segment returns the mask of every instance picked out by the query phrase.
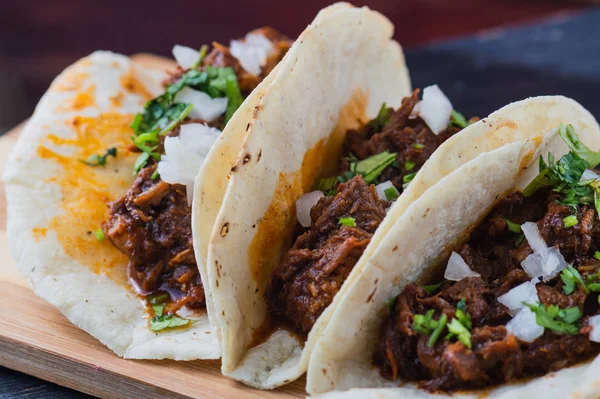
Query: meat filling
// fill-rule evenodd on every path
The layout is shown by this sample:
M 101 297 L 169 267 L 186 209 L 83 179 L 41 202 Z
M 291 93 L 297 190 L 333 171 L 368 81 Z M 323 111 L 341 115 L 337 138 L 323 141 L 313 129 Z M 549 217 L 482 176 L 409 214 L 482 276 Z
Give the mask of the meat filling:
M 312 222 L 308 230 L 299 228 L 294 244 L 284 257 L 282 262 L 271 276 L 265 291 L 265 298 L 272 314 L 285 319 L 299 332 L 307 334 L 323 311 L 327 308 L 366 248 L 391 203 L 377 196 L 374 185 L 366 183 L 362 176 L 356 176 L 337 186 L 337 190 L 333 195 L 322 197 L 310 212 Z M 347 156 L 342 159 L 340 167 L 342 175 L 353 170 L 352 164 L 384 152 L 395 153 L 396 162 L 385 168 L 378 178 L 380 182 L 391 181 L 400 193 L 403 189 L 403 184 L 406 176 L 417 171 L 442 142 L 460 130 L 452 125 L 436 136 L 419 117 L 410 116 L 419 100 L 417 88 L 410 97 L 403 98 L 401 107 L 395 112 L 392 108 L 386 109 L 390 119 L 382 123 L 379 117 L 358 130 L 348 130 L 343 147 Z M 355 225 L 350 227 L 340 223 L 340 218 L 351 218 Z
M 460 389 L 485 387 L 557 370 L 587 359 L 600 352 L 600 345 L 589 340 L 587 318 L 600 313 L 597 294 L 587 292 L 581 284 L 569 295 L 565 294 L 563 280 L 558 276 L 536 285 L 538 297 L 543 306 L 556 305 L 562 309 L 577 307 L 583 314 L 580 325 L 572 335 L 546 328 L 542 336 L 530 342 L 523 341 L 508 333 L 506 325 L 512 317 L 508 310 L 497 298 L 532 278 L 521 268 L 521 262 L 533 252 L 527 241 L 509 229 L 508 223 L 536 222 L 540 233 L 548 246 L 557 246 L 567 262 L 577 269 L 584 281 L 596 276 L 600 263 L 593 255 L 600 249 L 600 222 L 593 206 L 579 205 L 576 213 L 578 224 L 566 227 L 563 219 L 574 213 L 571 207 L 557 203 L 561 196 L 549 188 L 531 197 L 525 197 L 519 191 L 503 199 L 473 232 L 468 242 L 458 252 L 472 270 L 479 273 L 481 277 L 468 277 L 456 282 L 448 281 L 443 283 L 437 292 L 431 294 L 422 286 L 409 284 L 396 299 L 382 328 L 374 359 L 383 376 L 393 380 L 400 378 L 419 382 L 420 386 L 431 391 L 451 391 Z M 434 345 L 428 344 L 430 337 L 418 333 L 413 326 L 416 316 L 434 310 L 434 320 L 445 314 L 448 321 L 456 316 L 461 300 L 471 322 L 470 339 L 471 349 L 458 340 L 445 339 L 443 334 Z
M 109 218 L 104 222 L 103 229 L 105 234 L 117 248 L 129 257 L 128 276 L 140 294 L 149 295 L 159 291 L 165 291 L 169 293 L 174 304 L 168 308 L 171 313 L 186 305 L 191 308 L 204 307 L 204 292 L 194 254 L 191 225 L 191 209 L 187 202 L 186 187 L 182 185 L 165 183 L 155 174 L 157 162 L 152 160 L 139 173 L 132 186 L 123 197 L 110 204 Z M 231 55 L 228 47 L 215 43 L 211 52 L 204 58 L 202 66 L 232 67 L 236 74 L 243 95 L 249 94 L 283 57 L 292 43 L 289 39 L 270 28 L 262 28 L 252 32 L 262 34 L 273 42 L 274 51 L 268 59 L 259 76 L 251 75 L 242 68 L 238 60 Z M 165 85 L 175 83 L 185 71 L 181 68 L 165 82 Z M 224 120 L 221 116 L 209 125 L 221 128 Z M 160 136 L 158 152 L 163 153 L 164 136 Z M 180 133 L 177 127 L 167 134 L 174 137 Z M 197 122 L 205 122 L 188 118 L 182 123 Z

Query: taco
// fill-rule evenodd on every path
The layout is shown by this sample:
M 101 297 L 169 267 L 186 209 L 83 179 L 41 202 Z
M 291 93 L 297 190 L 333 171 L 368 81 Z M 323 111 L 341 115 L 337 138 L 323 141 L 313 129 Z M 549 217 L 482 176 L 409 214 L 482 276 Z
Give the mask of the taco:
M 480 397 L 482 388 L 487 398 L 529 397 L 576 398 L 598 397 L 598 361 L 587 363 L 600 353 L 600 273 L 600 181 L 593 169 L 600 164 L 600 155 L 589 148 L 600 148 L 600 128 L 591 114 L 573 100 L 558 96 L 533 98 L 511 104 L 478 122 L 458 135 L 463 139 L 471 138 L 474 129 L 506 125 L 524 138 L 480 154 L 431 186 L 396 219 L 387 235 L 364 264 L 360 275 L 335 298 L 337 305 L 310 359 L 306 390 L 312 394 L 362 387 L 381 387 L 374 390 L 351 390 L 343 397 Z M 494 140 L 499 132 L 492 128 L 487 139 Z
M 361 273 L 357 266 L 375 250 L 391 226 L 388 220 L 400 217 L 409 204 L 450 171 L 471 159 L 483 150 L 496 148 L 522 137 L 517 130 L 493 140 L 487 140 L 486 129 L 473 128 L 470 140 L 462 140 L 457 133 L 471 122 L 453 110 L 451 103 L 437 86 L 425 87 L 421 100 L 419 90 L 411 91 L 404 59 L 399 45 L 391 39 L 393 27 L 382 15 L 365 8 L 337 5 L 323 11 L 292 47 L 273 76 L 273 83 L 261 98 L 235 165 L 218 178 L 220 185 L 204 182 L 217 174 L 207 173 L 217 165 L 209 162 L 196 181 L 194 213 L 201 216 L 204 203 L 220 202 L 211 236 L 199 234 L 195 237 L 207 243 L 207 280 L 222 339 L 222 370 L 224 374 L 258 388 L 272 388 L 298 378 L 306 369 L 311 350 L 329 319 L 337 292 Z M 432 167 L 427 160 L 446 139 L 449 144 Z M 329 55 L 325 57 L 304 57 L 305 53 Z M 280 109 L 290 110 L 283 118 Z
M 5 175 L 8 204 L 8 237 L 12 253 L 19 267 L 37 294 L 60 309 L 72 322 L 98 339 L 116 353 L 129 358 L 170 358 L 182 360 L 221 357 L 218 336 L 211 324 L 211 309 L 207 307 L 207 294 L 193 245 L 191 207 L 194 178 L 216 140 L 239 149 L 247 121 L 261 93 L 269 84 L 268 75 L 285 55 L 292 42 L 271 28 L 260 28 L 226 46 L 216 43 L 198 50 L 176 45 L 173 52 L 178 65 L 168 73 L 138 65 L 127 57 L 107 52 L 97 52 L 79 61 L 58 76 L 40 102 L 11 155 Z M 227 162 L 216 155 L 211 162 Z

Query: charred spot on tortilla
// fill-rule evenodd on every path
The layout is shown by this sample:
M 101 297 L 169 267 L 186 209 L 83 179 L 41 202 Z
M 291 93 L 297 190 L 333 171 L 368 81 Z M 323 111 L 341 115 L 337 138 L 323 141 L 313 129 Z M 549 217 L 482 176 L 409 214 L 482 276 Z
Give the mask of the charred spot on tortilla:
M 262 149 L 261 149 L 258 154 L 257 158 L 257 162 L 256 160 L 257 164 L 260 160 L 262 156 Z
M 439 284 L 424 287 L 424 280 L 408 284 L 395 299 L 396 305 L 382 323 L 373 361 L 384 377 L 394 380 L 398 378 L 414 381 L 423 389 L 433 392 L 453 392 L 458 390 L 487 388 L 549 373 L 586 361 L 600 353 L 600 268 L 599 235 L 594 233 L 600 229 L 600 178 L 593 170 L 600 162 L 600 154 L 592 151 L 580 142 L 572 126 L 560 126 L 558 132 L 571 150 L 557 161 L 551 152 L 547 162 L 540 156 L 539 173 L 523 190 L 509 192 L 493 203 L 477 224 L 465 231 L 466 239 L 449 258 L 443 278 L 429 279 Z
M 366 248 L 392 203 L 384 193 L 388 190 L 394 200 L 438 146 L 462 129 L 451 122 L 451 104 L 446 116 L 432 115 L 431 110 L 424 105 L 423 116 L 415 111 L 415 107 L 420 101 L 418 88 L 410 96 L 403 99 L 402 104 L 397 110 L 382 104 L 376 117 L 370 121 L 358 117 L 356 113 L 347 116 L 357 127 L 336 133 L 336 139 L 342 142 L 342 152 L 338 158 L 337 172 L 333 176 L 313 181 L 312 185 L 327 192 L 315 195 L 315 190 L 298 199 L 296 206 L 298 223 L 294 237 L 294 243 L 271 274 L 263 294 L 272 314 L 289 322 L 297 333 L 308 334 L 319 316 L 328 307 Z M 435 124 L 436 132 L 432 131 L 427 123 Z M 369 302 L 375 294 L 376 288 L 369 297 Z
M 244 156 L 243 160 L 243 164 L 248 164 L 246 163 L 250 162 L 251 158 L 251 154 L 247 153 Z
M 222 227 L 220 233 L 221 237 L 226 237 L 227 234 L 229 230 L 229 224 L 227 221 Z

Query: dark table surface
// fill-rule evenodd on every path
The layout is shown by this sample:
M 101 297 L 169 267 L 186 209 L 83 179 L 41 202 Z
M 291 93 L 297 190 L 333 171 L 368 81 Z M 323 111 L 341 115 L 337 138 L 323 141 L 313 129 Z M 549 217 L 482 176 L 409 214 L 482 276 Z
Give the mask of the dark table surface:
M 600 119 L 600 15 L 600 8 L 592 8 L 581 14 L 558 17 L 534 25 L 508 29 L 496 29 L 470 37 L 407 50 L 406 57 L 414 87 L 423 87 L 437 82 L 453 103 L 454 107 L 467 115 L 486 115 L 508 103 L 531 96 L 549 94 L 560 94 L 574 98 Z M 89 396 L 16 372 L 0 367 L 0 399 L 27 398 L 53 399 L 58 398 L 85 398 Z

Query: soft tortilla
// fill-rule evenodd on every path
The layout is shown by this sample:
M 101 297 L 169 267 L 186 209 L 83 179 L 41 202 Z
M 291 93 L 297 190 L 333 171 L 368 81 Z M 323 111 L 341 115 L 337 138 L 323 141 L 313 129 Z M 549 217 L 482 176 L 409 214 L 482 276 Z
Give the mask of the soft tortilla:
M 538 172 L 537 161 L 539 155 L 551 152 L 558 158 L 567 152 L 568 148 L 556 133 L 559 123 L 572 123 L 582 142 L 592 148 L 600 148 L 600 128 L 592 116 L 576 102 L 562 97 L 539 97 L 511 104 L 479 122 L 479 127 L 465 130 L 448 143 L 453 146 L 457 140 L 469 140 L 473 131 L 477 131 L 490 123 L 495 126 L 495 120 L 503 120 L 523 139 L 482 154 L 454 170 L 424 192 L 417 201 L 413 202 L 402 216 L 392 221 L 393 225 L 384 239 L 362 266 L 359 278 L 340 292 L 334 301 L 337 305 L 330 322 L 316 346 L 311 357 L 307 377 L 307 391 L 313 395 L 333 390 L 342 391 L 358 387 L 382 387 L 399 385 L 382 378 L 372 364 L 373 349 L 376 344 L 387 300 L 399 293 L 406 284 L 428 275 L 437 266 L 442 266 L 450 251 L 465 239 L 470 228 L 479 221 L 502 194 L 527 185 Z M 597 369 L 598 361 L 591 364 L 560 371 L 529 382 L 502 387 L 486 392 L 491 397 L 526 397 L 540 392 L 541 381 L 547 386 L 556 387 L 548 397 L 565 397 L 565 392 L 572 392 L 573 384 L 569 382 L 573 375 L 580 375 L 577 386 L 581 395 L 598 389 Z M 420 391 L 411 384 L 404 384 L 400 389 L 365 391 L 349 391 L 349 395 L 381 395 L 376 397 L 432 397 L 426 392 Z M 498 130 L 492 129 L 482 136 L 490 146 L 499 137 Z M 447 149 L 445 143 L 428 163 L 430 168 L 434 166 L 433 162 Z
M 156 359 L 168 358 L 177 360 L 214 359 L 220 357 L 220 343 L 207 314 L 184 315 L 196 321 L 188 328 L 153 333 L 148 327 L 147 313 L 143 304 L 130 287 L 126 277 L 127 259 L 108 240 L 98 241 L 93 234 L 108 214 L 106 203 L 123 195 L 133 182 L 132 169 L 137 154 L 127 150 L 132 132 L 129 126 L 135 114 L 141 111 L 147 100 L 163 92 L 161 83 L 165 76 L 163 72 L 140 67 L 124 56 L 106 52 L 96 52 L 73 65 L 58 76 L 40 102 L 11 154 L 4 177 L 8 202 L 8 237 L 12 255 L 36 294 L 57 307 L 73 323 L 95 337 L 120 356 L 131 358 Z M 79 161 L 94 153 L 101 154 L 112 145 L 117 147 L 117 158 L 109 158 L 106 167 L 89 167 Z M 230 122 L 232 128 L 242 125 L 238 120 L 255 107 L 245 102 Z M 227 137 L 238 138 L 235 134 L 228 133 Z
M 212 233 L 206 264 L 211 293 L 222 334 L 222 371 L 227 375 L 259 388 L 272 388 L 297 378 L 305 371 L 311 342 L 310 336 L 305 348 L 285 331 L 276 332 L 263 344 L 247 351 L 253 331 L 263 323 L 268 312 L 262 296 L 266 279 L 289 244 L 292 229 L 295 224 L 295 199 L 311 188 L 317 176 L 333 171 L 337 166 L 343 135 L 348 128 L 356 127 L 375 115 L 383 102 L 395 107 L 399 106 L 403 97 L 410 93 L 410 85 L 404 59 L 399 45 L 390 39 L 394 28 L 382 15 L 364 8 L 355 8 L 346 4 L 338 4 L 320 12 L 313 22 L 302 34 L 280 64 L 271 84 L 263 94 L 248 128 L 248 135 L 236 162 L 229 174 L 229 182 Z M 221 174 L 221 181 L 226 183 L 225 174 Z

